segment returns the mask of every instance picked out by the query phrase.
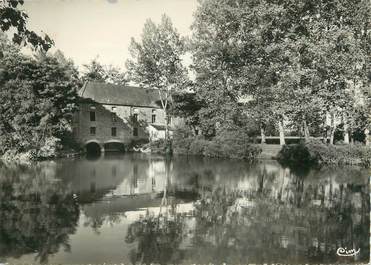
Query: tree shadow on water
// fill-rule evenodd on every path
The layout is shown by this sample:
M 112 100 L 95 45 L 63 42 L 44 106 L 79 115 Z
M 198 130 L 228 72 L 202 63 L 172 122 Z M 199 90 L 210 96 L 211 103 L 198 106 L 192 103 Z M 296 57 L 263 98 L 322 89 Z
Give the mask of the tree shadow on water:
M 79 206 L 71 194 L 62 183 L 54 178 L 52 168 L 42 167 L 34 167 L 25 169 L 13 168 L 8 168 L 1 165 L 0 173 L 0 257 L 4 257 L 19 258 L 23 255 L 32 253 L 36 255 L 34 260 L 43 264 L 47 263 L 50 255 L 58 252 L 61 246 L 66 251 L 70 251 L 69 236 L 75 233 L 79 215 Z

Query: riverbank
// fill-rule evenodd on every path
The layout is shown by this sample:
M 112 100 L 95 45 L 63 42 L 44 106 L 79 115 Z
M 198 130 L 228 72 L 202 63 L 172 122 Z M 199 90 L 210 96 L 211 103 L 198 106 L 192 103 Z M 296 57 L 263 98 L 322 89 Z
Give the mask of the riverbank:
M 215 138 L 211 140 L 206 140 L 201 138 L 195 137 L 197 138 L 186 138 L 173 142 L 172 149 L 174 154 L 187 155 L 194 155 L 206 157 L 217 158 L 239 159 L 244 160 L 257 160 L 260 155 L 262 151 L 261 146 L 252 144 L 247 141 L 241 139 L 223 138 Z
M 359 165 L 365 167 L 371 167 L 371 147 L 361 144 L 333 145 L 328 145 L 318 141 L 308 141 L 310 142 L 288 145 L 284 145 L 276 158 L 281 162 L 289 164 L 299 164 L 330 165 Z
M 176 155 L 197 156 L 215 158 L 237 159 L 244 160 L 277 160 L 284 164 L 299 165 L 356 165 L 364 167 L 371 167 L 371 147 L 359 144 L 353 145 L 327 145 L 318 141 L 311 141 L 307 143 L 291 144 L 282 146 L 271 144 L 254 144 L 246 142 L 227 140 L 225 139 L 207 140 L 196 137 L 192 138 L 188 137 L 177 141 L 172 141 L 170 147 L 166 148 L 163 140 L 152 142 L 146 145 L 146 153 L 165 155 Z M 48 157 L 41 157 L 37 156 L 37 152 L 29 151 L 21 153 L 9 150 L 0 157 L 0 160 L 6 163 L 29 164 L 36 161 L 51 160 L 61 158 L 74 158 L 83 155 L 82 149 L 77 150 L 73 149 L 63 149 Z
M 280 151 L 281 151 L 282 147 L 281 145 L 277 144 L 256 144 L 255 146 L 259 147 L 262 150 L 260 154 L 258 155 L 258 159 L 272 159 L 276 160 Z
M 53 153 L 53 155 L 47 156 L 38 156 L 36 152 L 34 150 L 30 150 L 25 152 L 17 152 L 14 150 L 10 150 L 6 151 L 3 155 L 0 156 L 0 160 L 5 163 L 11 163 L 28 165 L 34 162 L 47 160 L 51 160 L 61 158 L 73 158 L 81 156 L 83 153 L 82 151 L 72 150 L 74 149 L 69 149 L 67 150 L 61 150 L 57 152 Z

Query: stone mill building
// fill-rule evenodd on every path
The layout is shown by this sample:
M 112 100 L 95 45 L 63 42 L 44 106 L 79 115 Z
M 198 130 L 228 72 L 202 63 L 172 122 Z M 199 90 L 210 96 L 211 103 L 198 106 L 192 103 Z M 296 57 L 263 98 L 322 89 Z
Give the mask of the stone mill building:
M 157 90 L 150 90 L 139 87 L 108 84 L 106 83 L 89 81 L 85 83 L 78 93 L 80 98 L 79 108 L 75 116 L 73 130 L 75 139 L 89 150 L 105 152 L 105 151 L 124 150 L 130 145 L 137 143 L 157 140 L 165 137 L 165 114 L 162 108 Z M 169 130 L 182 121 L 178 118 L 174 118 L 169 121 Z

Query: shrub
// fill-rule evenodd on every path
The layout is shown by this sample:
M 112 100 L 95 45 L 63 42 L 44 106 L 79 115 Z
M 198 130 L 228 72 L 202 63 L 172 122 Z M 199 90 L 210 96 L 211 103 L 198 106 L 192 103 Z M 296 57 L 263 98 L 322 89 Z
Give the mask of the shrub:
M 189 150 L 193 140 L 192 138 L 187 138 L 179 139 L 181 138 L 177 139 L 178 140 L 173 139 L 173 145 L 172 143 L 173 151 L 176 154 L 188 154 Z
M 278 158 L 281 162 L 295 164 L 303 164 L 307 163 L 322 164 L 335 164 L 340 165 L 347 164 L 352 165 L 359 164 L 367 166 L 371 165 L 371 148 L 363 145 L 326 145 L 320 141 L 312 140 L 306 143 L 302 143 L 295 145 L 285 145 L 279 153 Z
M 302 143 L 296 144 L 284 145 L 281 150 L 278 154 L 278 160 L 285 163 L 290 164 L 301 163 L 299 164 L 306 163 L 310 164 L 314 163 L 317 163 L 317 159 L 310 152 L 305 144 L 301 142 Z
M 173 152 L 177 154 L 188 154 L 190 146 L 193 140 L 191 131 L 186 127 L 177 127 L 174 132 L 173 135 L 172 148 L 173 146 Z
M 7 164 L 10 163 L 23 164 L 27 165 L 29 164 L 36 159 L 35 156 L 34 152 L 30 151 L 20 153 L 14 150 L 8 150 L 1 156 L 1 160 Z
M 222 148 L 221 144 L 215 141 L 209 141 L 207 145 L 205 147 L 204 152 L 204 156 L 210 157 L 214 157 L 219 158 L 224 157 L 224 152 L 222 152 Z
M 209 142 L 209 141 L 203 139 L 197 138 L 196 138 L 192 140 L 191 139 L 188 151 L 188 154 L 193 155 L 204 155 L 205 148 L 208 146 Z M 186 138 L 189 140 L 190 140 L 190 138 Z
M 158 140 L 150 142 L 150 146 L 152 154 L 153 153 L 165 153 L 166 145 L 165 139 L 158 139 Z
M 249 142 L 250 138 L 244 129 L 227 129 L 220 131 L 218 135 L 211 140 L 205 140 L 204 138 L 192 136 L 192 134 L 183 129 L 180 129 L 174 133 L 173 142 L 173 150 L 175 154 L 198 155 L 219 158 L 226 158 L 245 159 L 252 160 L 256 158 L 262 150 L 258 147 L 253 146 Z
M 219 133 L 205 148 L 204 153 L 205 156 L 213 157 L 228 158 L 239 159 L 254 160 L 259 155 L 261 151 L 260 147 L 254 146 L 249 143 L 249 138 L 245 131 L 239 130 L 224 130 Z
M 54 158 L 57 156 L 57 151 L 61 148 L 60 143 L 60 139 L 59 139 L 55 137 L 48 137 L 45 141 L 44 145 L 38 150 L 36 151 L 36 155 L 39 160 L 43 160 L 47 159 Z

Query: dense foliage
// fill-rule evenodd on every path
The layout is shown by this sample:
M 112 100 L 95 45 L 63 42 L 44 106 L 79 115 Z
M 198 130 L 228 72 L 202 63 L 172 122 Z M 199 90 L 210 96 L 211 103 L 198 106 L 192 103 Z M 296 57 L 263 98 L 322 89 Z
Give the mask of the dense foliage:
M 194 137 L 190 131 L 188 131 L 184 128 L 179 128 L 174 132 L 173 143 L 173 149 L 175 154 L 196 155 L 219 158 L 229 158 L 236 159 L 253 160 L 257 158 L 261 151 L 259 147 L 252 145 L 249 137 L 246 132 L 237 128 L 234 130 L 226 130 L 220 131 L 218 135 L 210 140 L 206 140 L 203 136 Z
M 368 147 L 360 144 L 354 145 L 339 145 L 329 146 L 319 141 L 310 141 L 306 143 L 303 142 L 299 144 L 285 145 L 280 152 L 278 157 L 281 162 L 295 165 L 312 164 L 329 164 L 346 165 L 344 164 L 353 165 L 358 165 L 371 166 L 371 149 Z
M 2 58 L 0 58 L 1 72 L 0 79 L 0 142 L 0 153 L 3 154 L 8 151 L 19 153 L 31 151 L 35 157 L 53 157 L 58 147 L 58 143 L 71 132 L 71 123 L 76 106 L 77 94 L 79 83 L 77 71 L 71 62 L 63 58 L 60 52 L 54 56 L 41 53 L 33 57 L 23 55 L 15 48 L 11 49 L 5 50 Z
M 204 135 L 215 134 L 218 123 L 236 125 L 247 116 L 254 118 L 259 126 L 263 137 L 267 126 L 274 122 L 281 138 L 281 144 L 284 144 L 284 128 L 294 130 L 307 138 L 311 135 L 328 137 L 333 144 L 335 130 L 340 123 L 344 125 L 343 136 L 345 142 L 349 142 L 349 134 L 358 129 L 363 131 L 370 125 L 369 106 L 367 101 L 369 70 L 369 65 L 366 58 L 370 50 L 370 37 L 368 29 L 370 6 L 367 1 L 292 1 L 288 0 L 282 1 L 202 0 L 196 12 L 190 48 L 193 56 L 193 68 L 196 74 L 195 87 L 197 95 L 207 103 L 198 111 L 200 124 Z

